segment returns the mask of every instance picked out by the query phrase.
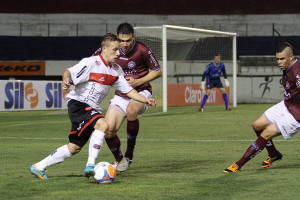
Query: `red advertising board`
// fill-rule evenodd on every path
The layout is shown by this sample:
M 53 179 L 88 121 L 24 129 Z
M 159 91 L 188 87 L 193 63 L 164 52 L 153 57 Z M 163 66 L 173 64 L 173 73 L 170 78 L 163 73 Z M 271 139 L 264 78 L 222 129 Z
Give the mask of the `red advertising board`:
M 168 89 L 167 87 L 168 93 L 167 97 L 168 99 L 168 106 L 179 106 L 196 105 L 200 105 L 205 94 L 205 90 L 200 89 L 200 84 L 168 84 Z M 224 101 L 221 93 L 218 88 L 213 88 L 209 97 L 206 102 L 206 105 L 220 105 L 224 104 Z M 229 88 L 225 87 L 226 92 L 229 99 Z

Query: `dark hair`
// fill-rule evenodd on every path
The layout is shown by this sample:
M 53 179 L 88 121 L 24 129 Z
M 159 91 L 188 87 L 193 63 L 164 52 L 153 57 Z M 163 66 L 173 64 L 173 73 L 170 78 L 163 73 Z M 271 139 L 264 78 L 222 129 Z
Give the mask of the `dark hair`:
M 122 34 L 126 34 L 126 35 L 130 34 L 134 35 L 134 29 L 132 25 L 126 22 L 121 24 L 117 27 L 117 35 Z
M 221 55 L 220 53 L 216 53 L 215 52 L 214 57 L 218 56 L 222 56 Z
M 276 51 L 276 53 L 280 53 L 284 51 L 287 47 L 291 48 L 291 51 L 293 51 L 293 48 L 291 44 L 287 42 L 283 42 L 279 44 L 278 45 Z
M 117 41 L 119 41 L 116 35 L 112 33 L 107 33 L 107 34 L 103 36 L 101 44 L 101 47 L 106 46 L 108 46 L 108 42 Z

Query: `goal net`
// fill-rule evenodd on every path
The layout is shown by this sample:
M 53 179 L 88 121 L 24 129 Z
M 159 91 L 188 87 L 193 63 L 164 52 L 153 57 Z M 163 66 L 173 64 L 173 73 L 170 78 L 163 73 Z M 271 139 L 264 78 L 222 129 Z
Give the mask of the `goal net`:
M 217 31 L 193 28 L 168 25 L 161 25 L 163 26 L 147 27 L 135 27 L 136 39 L 148 45 L 156 56 L 163 70 L 163 77 L 151 82 L 153 89 L 153 97 L 158 101 L 158 107 L 156 110 L 167 112 L 168 102 L 168 93 L 167 89 L 169 84 L 183 83 L 188 84 L 200 84 L 202 75 L 208 63 L 212 62 L 215 53 L 221 53 L 222 61 L 225 65 L 228 78 L 231 83 L 230 91 L 230 100 L 236 108 L 236 33 L 223 32 Z

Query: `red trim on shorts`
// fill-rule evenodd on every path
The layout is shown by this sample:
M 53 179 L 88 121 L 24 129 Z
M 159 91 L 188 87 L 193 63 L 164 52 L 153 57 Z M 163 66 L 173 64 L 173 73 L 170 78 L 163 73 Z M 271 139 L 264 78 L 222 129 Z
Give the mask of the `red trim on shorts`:
M 69 135 L 76 134 L 78 132 L 76 131 L 72 131 L 74 132 L 70 132 Z
M 84 131 L 86 127 L 90 125 L 95 119 L 99 117 L 104 117 L 100 114 L 95 116 L 81 129 L 81 130 L 78 135 L 79 137 L 83 131 Z

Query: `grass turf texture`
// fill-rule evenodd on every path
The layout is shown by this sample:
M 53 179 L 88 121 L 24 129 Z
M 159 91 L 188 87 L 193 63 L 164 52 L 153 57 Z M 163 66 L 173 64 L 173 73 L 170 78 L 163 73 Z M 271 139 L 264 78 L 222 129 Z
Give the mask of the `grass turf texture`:
M 255 199 L 297 199 L 300 174 L 299 137 L 295 136 L 289 141 L 284 141 L 282 136 L 275 138 L 274 143 L 283 155 L 283 160 L 275 162 L 269 169 L 262 169 L 260 165 L 267 155 L 265 150 L 246 164 L 240 172 L 233 174 L 226 174 L 221 171 L 239 159 L 256 138 L 250 123 L 263 113 L 272 104 L 250 104 L 248 105 L 240 105 L 229 112 L 224 110 L 224 106 L 206 106 L 203 113 L 198 112 L 198 107 L 179 107 L 169 108 L 169 113 L 150 113 L 140 116 L 140 132 L 137 143 L 134 160 L 128 171 L 122 173 L 118 172 L 115 181 L 110 184 L 95 184 L 93 180 L 82 177 L 88 154 L 88 145 L 84 147 L 80 153 L 70 158 L 63 163 L 48 168 L 47 175 L 50 179 L 42 180 L 33 177 L 28 170 L 30 165 L 49 155 L 52 151 L 68 142 L 67 136 L 70 129 L 70 123 L 66 111 L 0 112 L 0 164 L 0 199 L 121 199 Z M 107 161 L 113 163 L 114 159 L 105 143 L 96 162 Z M 126 141 L 126 121 L 119 132 L 123 150 L 125 153 Z

